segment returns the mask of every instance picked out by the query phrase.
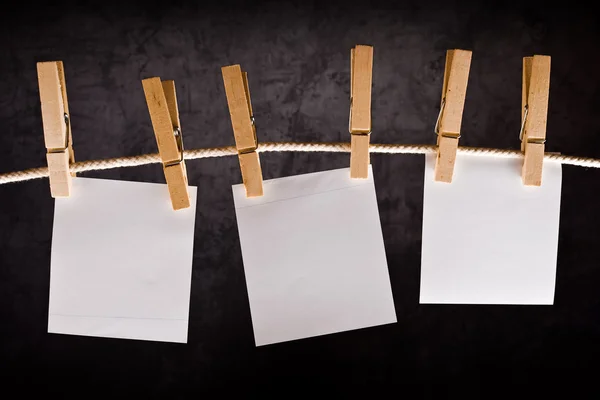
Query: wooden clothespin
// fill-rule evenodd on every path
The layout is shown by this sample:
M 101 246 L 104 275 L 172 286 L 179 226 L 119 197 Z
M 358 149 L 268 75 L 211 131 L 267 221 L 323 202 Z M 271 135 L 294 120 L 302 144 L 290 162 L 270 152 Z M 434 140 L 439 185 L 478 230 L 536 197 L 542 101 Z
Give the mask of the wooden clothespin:
M 258 144 L 256 134 L 256 129 L 252 110 L 247 77 L 247 73 L 242 71 L 240 65 L 222 66 L 222 73 L 225 89 L 239 160 L 242 178 L 247 197 L 257 197 L 263 195 L 263 182 L 262 173 L 259 156 L 256 151 Z
M 545 148 L 549 93 L 551 56 L 534 55 L 533 57 L 523 57 L 522 111 L 522 123 L 520 136 L 521 144 L 521 149 L 524 153 L 524 161 L 522 171 L 522 180 L 525 185 L 540 186 L 542 179 L 542 171 Z
M 368 169 L 370 161 L 369 152 L 369 146 L 371 130 L 371 100 L 373 57 L 373 46 L 357 45 L 351 51 L 351 90 L 349 128 L 351 135 L 351 145 L 350 170 L 351 178 L 368 178 Z
M 471 51 L 454 49 L 447 51 L 440 112 L 436 125 L 437 143 L 438 147 L 435 168 L 435 180 L 450 183 L 452 180 L 461 127 L 462 117 L 464 106 L 472 53 Z
M 70 197 L 72 182 L 71 177 L 76 175 L 70 172 L 70 164 L 74 162 L 74 153 L 72 145 L 72 137 L 63 63 L 59 61 L 51 62 L 37 62 L 37 68 L 44 136 L 47 153 L 47 159 L 51 194 L 52 198 L 61 197 Z
M 142 80 L 143 87 L 148 108 L 160 155 L 173 209 L 177 210 L 190 207 L 190 201 L 186 168 L 183 156 L 183 144 L 174 81 L 162 81 L 157 77 Z

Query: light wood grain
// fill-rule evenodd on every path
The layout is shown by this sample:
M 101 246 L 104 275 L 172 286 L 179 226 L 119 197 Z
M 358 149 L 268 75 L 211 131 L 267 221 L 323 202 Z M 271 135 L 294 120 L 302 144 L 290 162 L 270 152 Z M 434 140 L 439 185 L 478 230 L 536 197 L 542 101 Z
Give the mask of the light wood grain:
M 63 105 L 65 113 L 68 117 L 66 121 L 66 125 L 68 138 L 68 148 L 69 160 L 70 164 L 74 163 L 75 161 L 73 146 L 73 142 L 71 126 L 71 121 L 69 109 L 67 93 L 66 86 L 66 81 L 63 62 L 61 61 L 57 61 L 57 66 L 61 90 L 61 94 L 63 99 Z M 75 177 L 77 173 L 71 172 L 71 176 Z
M 435 166 L 435 181 L 450 183 L 452 182 L 458 144 L 458 138 L 444 137 L 440 136 L 438 139 L 438 149 Z
M 246 197 L 255 197 L 263 195 L 263 182 L 262 173 L 259 156 L 256 151 L 258 144 L 256 133 L 256 129 L 252 118 L 253 114 L 247 73 L 243 72 L 240 65 L 222 66 L 222 72 L 225 89 L 239 160 L 242 179 L 246 192 Z
M 350 173 L 351 178 L 365 179 L 368 178 L 369 165 L 370 161 L 369 150 L 370 135 L 351 134 L 351 139 Z
M 180 154 L 174 134 L 174 128 L 168 105 L 160 78 L 153 77 L 142 80 L 143 87 L 148 108 L 160 155 L 163 163 L 171 163 L 180 160 Z
M 53 198 L 62 197 L 69 197 L 71 193 L 72 183 L 72 177 L 69 171 L 69 155 L 67 151 L 48 153 L 46 155 L 48 166 L 51 195 Z
M 524 161 L 522 171 L 522 180 L 525 185 L 534 186 L 540 186 L 542 181 L 543 161 L 545 146 L 549 96 L 551 57 L 536 55 L 532 57 L 524 57 L 523 62 L 522 108 L 523 112 L 527 106 L 527 117 L 525 122 L 521 145 L 524 155 Z
M 373 46 L 357 45 L 351 52 L 351 98 L 350 133 L 367 133 L 371 132 L 371 105 L 372 83 L 373 55 Z
M 527 83 L 528 95 L 527 99 L 528 113 L 527 119 L 525 125 L 524 138 L 529 139 L 544 140 L 546 137 L 546 130 L 548 110 L 550 78 L 550 68 L 551 58 L 548 56 L 537 56 L 531 57 L 529 78 Z
M 181 132 L 181 127 L 174 81 L 162 81 L 157 77 L 142 80 L 145 95 L 160 155 L 173 210 L 188 208 L 190 204 L 187 175 L 185 163 L 182 159 L 182 154 L 177 142 L 174 132 L 176 128 Z
M 544 144 L 538 143 L 526 143 L 524 160 L 522 170 L 522 180 L 525 186 L 540 186 L 542 182 L 542 171 L 545 148 Z
M 173 80 L 167 80 L 161 82 L 171 121 L 172 127 L 175 128 L 181 129 L 181 125 L 179 115 L 175 84 Z
M 255 150 L 251 152 L 238 154 L 242 179 L 246 192 L 246 197 L 258 197 L 263 195 L 263 182 L 259 156 Z
M 358 45 L 351 49 L 351 70 L 350 85 L 351 101 L 349 125 L 349 130 L 351 134 L 350 174 L 352 178 L 366 179 L 368 177 L 369 157 L 369 148 L 370 134 L 372 125 L 371 116 L 372 79 L 373 59 L 373 46 Z
M 71 177 L 76 175 L 70 172 L 69 165 L 74 162 L 74 153 L 72 143 L 72 137 L 69 118 L 65 119 L 69 114 L 63 63 L 59 61 L 37 62 L 38 81 L 39 87 L 44 137 L 45 145 L 47 149 L 47 157 L 50 180 L 51 193 L 52 197 L 70 197 L 72 184 Z
M 174 165 L 163 166 L 165 177 L 167 184 L 173 209 L 176 210 L 182 209 L 190 207 L 190 200 L 188 188 L 188 184 L 186 167 L 184 162 L 173 164 Z
M 442 100 L 445 99 L 445 104 L 439 125 L 439 132 L 445 135 L 452 134 L 459 135 L 461 130 L 462 118 L 466 95 L 469 74 L 472 55 L 472 51 L 462 50 L 448 50 L 447 53 L 444 80 L 442 92 Z
M 435 180 L 448 183 L 452 181 L 456 156 L 460 134 L 470 67 L 472 56 L 472 51 L 454 49 L 447 52 L 442 93 L 442 101 L 443 107 L 439 121 L 437 142 L 438 149 L 435 167 Z
M 54 149 L 63 150 L 67 141 L 67 128 L 64 117 L 66 110 L 64 103 L 59 75 L 58 62 L 39 62 L 37 65 L 39 89 L 45 145 L 47 149 Z
M 256 133 L 255 128 L 252 122 L 252 114 L 250 96 L 247 81 L 247 76 L 242 72 L 240 64 L 222 67 L 222 73 L 232 126 L 234 133 L 236 147 L 239 152 L 248 152 L 256 149 L 257 145 Z
M 521 122 L 525 116 L 525 111 L 528 101 L 529 90 L 529 86 L 531 75 L 531 69 L 532 65 L 533 57 L 523 57 L 523 66 L 522 89 L 522 97 L 521 118 Z M 526 137 L 525 134 L 525 128 L 523 131 L 523 135 L 521 138 L 521 151 L 525 150 Z

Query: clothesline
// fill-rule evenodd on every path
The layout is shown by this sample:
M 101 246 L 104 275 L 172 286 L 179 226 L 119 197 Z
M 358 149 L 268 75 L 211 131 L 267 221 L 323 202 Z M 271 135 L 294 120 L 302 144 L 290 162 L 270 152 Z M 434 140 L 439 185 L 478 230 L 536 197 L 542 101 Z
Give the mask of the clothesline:
M 83 172 L 116 168 L 138 166 L 161 162 L 159 153 L 134 156 L 75 162 L 69 167 L 72 172 Z M 258 145 L 257 152 L 350 152 L 350 143 L 305 143 L 283 142 L 265 142 Z M 370 144 L 369 149 L 370 153 L 399 154 L 431 154 L 437 151 L 436 145 L 384 144 Z M 26 170 L 0 174 L 0 184 L 24 181 L 48 177 L 48 167 L 42 167 Z M 228 146 L 224 147 L 184 150 L 184 160 L 238 155 L 235 146 Z M 469 147 L 458 147 L 458 153 L 479 156 L 489 156 L 499 158 L 523 158 L 523 152 L 516 150 L 510 150 Z M 587 158 L 574 156 L 570 156 L 554 153 L 545 153 L 544 161 L 559 162 L 563 164 L 585 167 L 600 168 L 600 159 Z

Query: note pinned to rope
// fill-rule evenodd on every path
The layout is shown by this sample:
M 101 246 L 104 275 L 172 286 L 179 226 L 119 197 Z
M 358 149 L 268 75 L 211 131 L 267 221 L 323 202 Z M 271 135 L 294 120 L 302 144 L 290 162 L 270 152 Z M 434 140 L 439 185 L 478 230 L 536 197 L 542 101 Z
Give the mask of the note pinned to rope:
M 196 198 L 196 187 L 189 187 L 191 207 L 174 213 L 164 184 L 157 184 L 82 178 L 73 178 L 73 192 L 70 198 L 56 199 L 52 245 L 48 332 L 53 333 L 185 343 L 187 339 Z
M 544 180 L 541 187 L 523 186 L 521 178 L 522 161 L 514 159 L 481 158 L 469 155 L 459 155 L 456 160 L 454 179 L 450 186 L 433 180 L 435 156 L 427 156 L 425 169 L 420 302 L 440 304 L 528 304 L 551 305 L 554 301 L 562 175 L 561 164 L 556 162 L 544 162 L 543 167 Z
M 365 180 L 350 179 L 349 168 L 321 172 L 264 181 L 264 197 L 247 198 L 243 185 L 232 186 L 255 340 L 257 346 L 396 322 L 396 318 L 379 217 L 372 171 Z

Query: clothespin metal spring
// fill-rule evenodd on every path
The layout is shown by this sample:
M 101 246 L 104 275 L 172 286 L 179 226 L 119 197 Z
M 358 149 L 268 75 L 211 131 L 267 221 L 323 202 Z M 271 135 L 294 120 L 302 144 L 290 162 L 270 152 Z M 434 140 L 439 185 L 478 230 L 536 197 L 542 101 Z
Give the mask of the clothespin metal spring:
M 523 135 L 525 128 L 525 126 L 527 119 L 529 109 L 528 105 L 525 105 L 524 110 L 523 117 L 520 130 L 519 136 L 519 140 L 522 141 L 523 139 Z M 546 139 L 532 139 L 528 138 L 527 143 L 541 144 L 545 144 L 546 143 Z
M 180 159 L 178 160 L 173 161 L 165 163 L 164 166 L 166 167 L 181 164 L 184 160 L 184 149 L 181 129 L 178 127 L 174 127 L 173 133 L 176 140 L 177 147 L 180 154 Z
M 64 113 L 64 120 L 66 128 L 66 132 L 67 132 L 65 139 L 65 143 L 64 147 L 60 148 L 51 148 L 47 149 L 48 154 L 49 153 L 60 153 L 65 151 L 69 148 L 70 142 L 70 134 L 71 136 L 69 118 L 68 114 Z
M 446 98 L 444 97 L 441 102 L 440 109 L 440 111 L 437 118 L 434 130 L 435 135 L 443 137 L 458 139 L 462 138 L 460 132 L 458 135 L 454 134 L 444 133 L 440 134 L 439 130 L 439 126 L 441 118 L 443 114 L 444 108 L 445 108 Z

